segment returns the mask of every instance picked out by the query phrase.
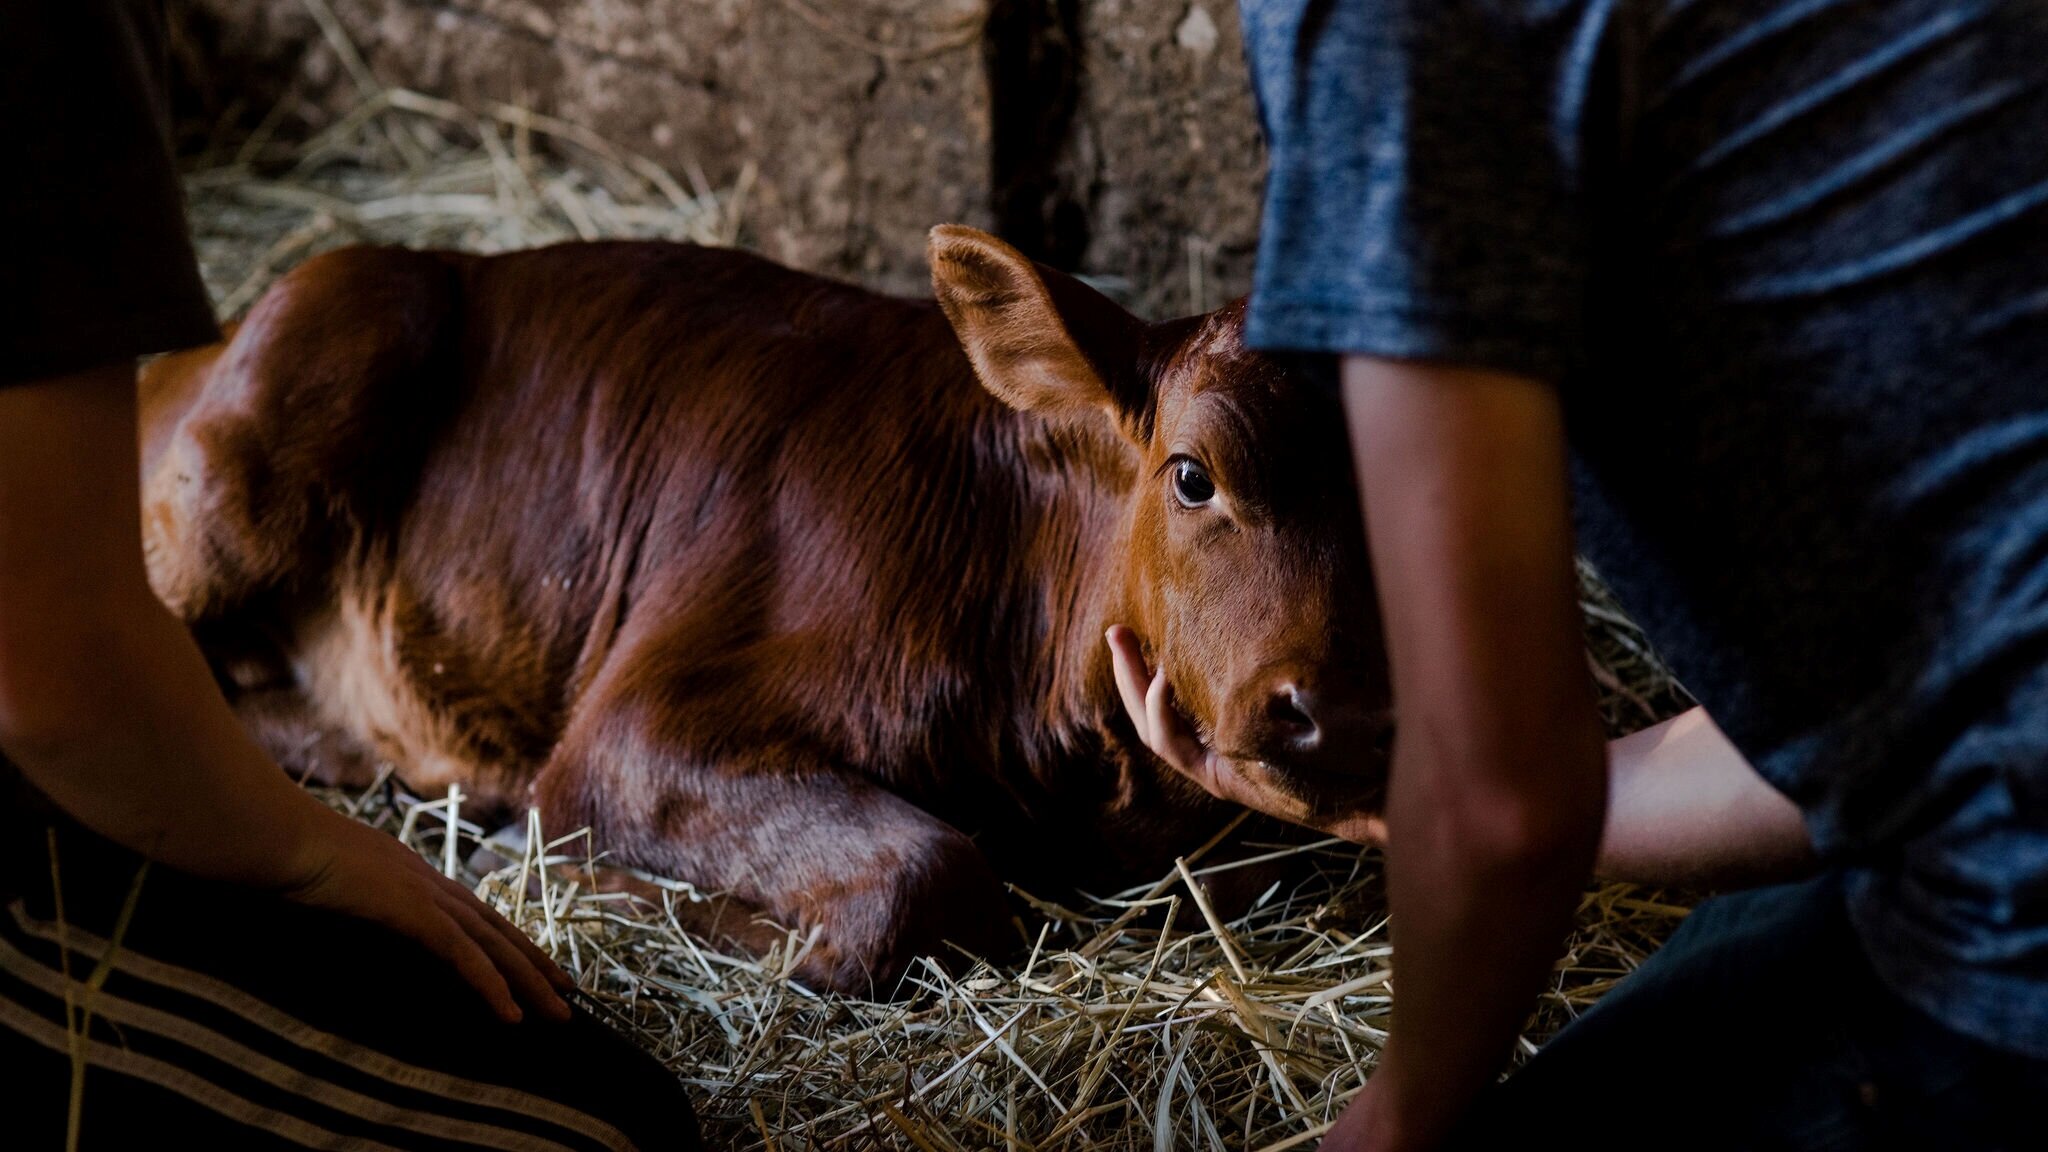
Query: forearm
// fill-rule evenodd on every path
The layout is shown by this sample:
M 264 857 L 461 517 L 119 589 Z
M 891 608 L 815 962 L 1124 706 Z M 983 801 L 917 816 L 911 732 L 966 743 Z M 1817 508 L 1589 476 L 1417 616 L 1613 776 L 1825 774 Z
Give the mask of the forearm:
M 1552 392 L 1533 382 L 1489 373 L 1354 359 L 1345 364 L 1345 392 L 1394 682 L 1397 734 L 1387 805 L 1389 899 L 1398 995 L 1362 1143 L 1367 1147 L 1429 1147 L 1446 1134 L 1464 1107 L 1498 1072 L 1561 945 L 1598 850 L 1606 790 L 1605 749 L 1585 668 L 1571 543 L 1561 411 Z
M 1445 1133 L 1472 1098 L 1497 1075 L 1547 978 L 1584 889 L 1599 837 L 1599 795 L 1582 790 L 1570 809 L 1553 809 L 1541 824 L 1506 829 L 1462 816 L 1428 781 L 1445 761 L 1425 750 L 1398 757 L 1387 809 L 1391 843 L 1387 875 L 1399 994 L 1378 1088 L 1396 1146 L 1428 1146 Z M 1581 761 L 1599 757 L 1597 732 L 1556 733 L 1550 745 Z
M 1763 780 L 1700 707 L 1610 744 L 1610 790 L 1598 871 L 1603 878 L 1637 883 L 1705 888 L 1731 888 L 1789 880 L 1812 871 L 1815 861 L 1802 816 L 1796 804 Z
M 221 698 L 198 651 L 181 623 L 152 601 L 104 605 L 105 610 L 74 621 L 80 645 L 45 649 L 31 687 L 15 683 L 0 702 L 0 746 L 33 784 L 78 821 L 109 839 L 184 871 L 234 882 L 269 885 L 295 873 L 292 856 L 305 841 L 308 823 L 326 814 L 318 802 L 294 786 L 252 742 Z M 52 626 L 70 617 L 55 613 Z
M 1596 858 L 1604 808 L 1604 743 L 1567 623 L 1552 646 L 1566 655 L 1553 664 L 1475 660 L 1495 672 L 1467 685 L 1398 683 L 1419 706 L 1403 712 L 1388 796 L 1388 888 L 1398 996 L 1378 1091 L 1395 1136 L 1387 1145 L 1427 1147 L 1446 1132 L 1472 1098 L 1497 1075 L 1554 963 Z M 1514 687 L 1498 682 L 1516 674 L 1524 679 Z

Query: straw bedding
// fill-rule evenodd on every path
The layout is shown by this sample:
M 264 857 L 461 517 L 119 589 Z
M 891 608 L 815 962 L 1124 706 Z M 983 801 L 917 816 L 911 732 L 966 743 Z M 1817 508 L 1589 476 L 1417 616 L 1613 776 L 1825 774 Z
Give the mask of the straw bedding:
M 917 994 L 888 1005 L 817 994 L 783 977 L 808 943 L 795 933 L 765 958 L 725 954 L 681 928 L 675 909 L 704 895 L 673 884 L 661 904 L 598 890 L 572 861 L 587 854 L 581 840 L 542 846 L 515 830 L 492 833 L 461 820 L 459 797 L 409 797 L 387 783 L 360 795 L 329 794 L 330 802 L 403 838 L 468 882 L 546 945 L 579 980 L 587 1003 L 635 1038 L 691 1085 L 713 1145 L 737 1148 L 1184 1148 L 1281 1149 L 1312 1144 L 1372 1071 L 1395 990 L 1378 853 L 1333 841 L 1292 848 L 1301 878 L 1267 893 L 1247 915 L 1224 924 L 1208 907 L 1200 886 L 1213 867 L 1200 852 L 1148 887 L 1057 904 L 1019 893 L 1019 926 L 1031 947 L 1024 961 L 948 975 L 934 965 L 913 973 Z M 278 274 L 317 251 L 358 241 L 499 250 L 583 237 L 658 237 L 724 245 L 742 237 L 748 177 L 715 189 L 698 172 L 673 175 L 578 128 L 509 107 L 468 108 L 388 89 L 311 138 L 282 142 L 267 123 L 237 147 L 202 158 L 188 176 L 192 222 L 204 272 L 224 317 L 242 312 Z M 1636 966 L 1685 915 L 1684 897 L 1612 885 L 1588 891 L 1571 945 L 1520 1046 L 1524 1056 Z M 1685 696 L 1587 574 L 1588 649 L 1611 729 L 1621 733 L 1681 709 Z M 1165 927 L 1192 900 L 1200 930 Z

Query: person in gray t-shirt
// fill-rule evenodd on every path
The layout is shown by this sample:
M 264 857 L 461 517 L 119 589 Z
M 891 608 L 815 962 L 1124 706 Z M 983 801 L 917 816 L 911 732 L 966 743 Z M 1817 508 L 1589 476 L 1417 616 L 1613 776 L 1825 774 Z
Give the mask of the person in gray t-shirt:
M 1489 1146 L 1554 1125 L 1577 1146 L 2015 1147 L 2048 1139 L 2028 1110 L 2048 1082 L 2048 6 L 2034 1 L 1244 0 L 1244 32 L 1272 157 L 1247 341 L 1262 348 L 1338 355 L 1394 673 L 1399 729 L 1386 820 L 1399 997 L 1381 1066 L 1326 1147 Z M 1757 774 L 1801 809 L 1815 864 L 1808 880 L 1710 901 L 1657 957 L 1499 1089 L 1486 1092 L 1570 922 L 1602 822 L 1604 777 L 1575 625 L 1570 559 L 1575 539 Z M 1743 833 L 1725 814 L 1697 807 L 1669 826 Z

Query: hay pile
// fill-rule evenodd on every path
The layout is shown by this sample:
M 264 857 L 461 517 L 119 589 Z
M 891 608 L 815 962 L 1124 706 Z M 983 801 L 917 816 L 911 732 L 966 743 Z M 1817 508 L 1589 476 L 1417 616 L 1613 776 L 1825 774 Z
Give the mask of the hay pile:
M 375 243 L 494 252 L 581 239 L 636 238 L 728 245 L 735 241 L 752 169 L 728 189 L 714 190 L 699 170 L 688 173 L 689 188 L 650 160 L 618 149 L 582 128 L 506 104 L 477 111 L 411 91 L 385 88 L 309 140 L 284 145 L 273 140 L 268 120 L 231 154 L 187 173 L 188 216 L 203 276 L 224 319 L 242 313 L 278 275 L 314 254 L 350 244 Z
M 565 862 L 586 854 L 580 842 L 544 846 L 501 835 L 490 853 L 471 853 L 487 832 L 460 820 L 459 804 L 379 788 L 329 801 L 402 837 L 467 881 L 545 944 L 580 981 L 588 1003 L 629 1032 L 692 1086 L 713 1146 L 763 1149 L 878 1146 L 922 1149 L 1229 1148 L 1276 1150 L 1312 1143 L 1366 1079 L 1381 1044 L 1394 986 L 1377 854 L 1335 841 L 1285 849 L 1304 869 L 1300 883 L 1271 891 L 1245 917 L 1223 924 L 1205 907 L 1203 854 L 1149 886 L 1068 908 L 1024 898 L 1025 930 L 1035 944 L 1024 963 L 948 976 L 934 966 L 913 974 L 922 991 L 904 1003 L 878 1004 L 816 994 L 783 978 L 807 943 L 797 936 L 763 959 L 724 954 L 681 929 L 673 908 L 699 895 L 676 884 L 662 906 L 598 891 Z M 277 274 L 314 252 L 359 240 L 496 250 L 580 237 L 635 236 L 729 243 L 740 235 L 747 179 L 727 189 L 672 175 L 577 128 L 506 106 L 472 110 L 404 91 L 382 91 L 336 125 L 300 143 L 277 143 L 266 131 L 190 175 L 192 220 L 205 272 L 224 316 L 241 312 Z M 1685 913 L 1660 895 L 1611 885 L 1587 893 L 1578 930 L 1522 1046 L 1525 1054 L 1638 964 Z M 1610 723 L 1619 732 L 1675 711 L 1684 701 L 1629 623 L 1589 584 L 1589 637 Z M 1191 900 L 1203 905 L 1202 931 L 1176 931 L 1163 913 Z

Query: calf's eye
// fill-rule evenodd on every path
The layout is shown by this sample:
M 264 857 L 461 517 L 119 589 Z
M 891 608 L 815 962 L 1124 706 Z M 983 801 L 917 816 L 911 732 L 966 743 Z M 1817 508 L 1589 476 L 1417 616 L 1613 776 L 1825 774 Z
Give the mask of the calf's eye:
M 1212 500 L 1216 494 L 1214 482 L 1201 465 L 1190 459 L 1182 458 L 1174 464 L 1172 472 L 1173 489 L 1177 500 L 1185 507 L 1194 508 L 1205 504 Z

